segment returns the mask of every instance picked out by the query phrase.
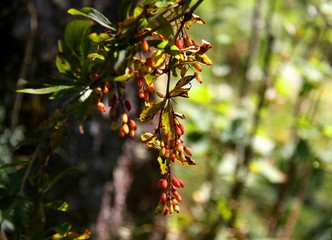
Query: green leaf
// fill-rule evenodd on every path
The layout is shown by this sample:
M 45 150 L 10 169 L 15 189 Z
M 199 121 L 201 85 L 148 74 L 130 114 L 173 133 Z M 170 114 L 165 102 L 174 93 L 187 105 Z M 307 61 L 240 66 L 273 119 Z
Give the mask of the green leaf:
M 168 105 L 163 112 L 162 117 L 162 125 L 164 129 L 165 134 L 167 134 L 171 132 L 174 134 L 174 131 L 172 131 L 174 128 L 174 116 L 172 112 L 170 110 L 170 106 Z
M 56 57 L 56 66 L 57 68 L 60 73 L 67 74 L 71 72 L 71 66 L 70 64 L 65 57 L 59 54 Z
M 152 46 L 158 49 L 161 49 L 162 50 L 166 48 L 169 42 L 167 41 L 169 40 L 149 40 L 148 42 L 150 46 Z
M 68 10 L 68 13 L 72 15 L 80 15 L 89 18 L 94 21 L 98 23 L 104 27 L 114 31 L 116 31 L 117 30 L 113 27 L 111 22 L 101 13 L 95 9 L 89 7 L 85 7 L 78 10 L 73 8 L 72 8 Z
M 151 133 L 147 132 L 148 133 L 141 134 L 141 139 L 142 143 L 144 143 L 149 147 L 159 150 L 160 150 L 160 142 L 161 141 L 157 140 L 157 136 Z
M 106 41 L 110 41 L 113 37 L 112 38 L 109 34 L 105 33 L 98 33 L 100 34 L 93 32 L 95 33 L 91 33 L 89 36 L 90 39 L 93 43 L 98 44 L 102 43 Z
M 164 101 L 162 101 L 155 103 L 151 103 L 144 109 L 140 115 L 139 120 L 144 123 L 151 121 L 154 118 L 155 114 L 159 112 L 164 105 Z
M 17 90 L 17 92 L 33 94 L 48 94 L 57 92 L 63 90 L 72 88 L 75 86 L 62 85 L 58 85 L 60 86 L 55 86 L 42 88 L 34 89 L 35 88 L 30 88 Z
M 65 212 L 68 211 L 69 207 L 69 206 L 66 202 L 62 201 L 56 201 L 48 203 L 47 202 L 46 206 L 52 209 Z
M 88 58 L 96 58 L 101 60 L 105 60 L 105 56 L 102 55 L 97 53 L 90 53 L 88 56 Z
M 90 41 L 89 37 L 90 33 L 90 29 L 92 25 L 92 22 L 83 20 L 75 20 L 68 23 L 65 29 L 64 36 L 64 42 L 67 48 L 62 49 L 64 50 L 71 51 L 75 53 L 79 58 L 81 58 L 85 59 L 85 58 L 88 53 L 90 49 Z
M 161 50 L 157 49 L 158 50 L 155 50 L 151 57 L 151 58 L 155 60 L 155 62 L 156 68 L 157 68 L 163 65 L 167 57 L 167 54 L 165 53 Z
M 167 167 L 166 161 L 167 160 L 163 159 L 159 156 L 158 158 L 158 162 L 160 167 L 161 174 L 163 175 L 168 173 L 169 167 L 168 165 Z
M 146 83 L 149 85 L 155 82 L 156 80 L 159 76 L 155 74 L 146 74 L 145 77 Z
M 126 73 L 128 74 L 124 74 L 113 78 L 112 80 L 117 81 L 124 81 L 128 80 L 132 78 L 132 74 Z

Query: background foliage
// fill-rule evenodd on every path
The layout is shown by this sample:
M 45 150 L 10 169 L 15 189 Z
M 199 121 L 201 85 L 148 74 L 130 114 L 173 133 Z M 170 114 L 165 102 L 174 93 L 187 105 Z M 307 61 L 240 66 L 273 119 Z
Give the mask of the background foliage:
M 187 183 L 183 190 L 184 200 L 181 214 L 165 217 L 153 217 L 154 197 L 159 195 L 155 185 L 157 164 L 150 161 L 149 153 L 136 143 L 118 140 L 115 134 L 109 131 L 108 119 L 99 116 L 87 124 L 87 130 L 83 136 L 78 132 L 71 135 L 50 161 L 49 170 L 51 174 L 64 166 L 78 166 L 81 173 L 68 176 L 50 197 L 65 196 L 71 212 L 56 216 L 53 220 L 60 223 L 67 217 L 72 218 L 76 232 L 89 228 L 101 239 L 103 234 L 121 239 L 221 239 L 229 237 L 237 239 L 283 238 L 290 239 L 328 239 L 331 234 L 331 190 L 329 186 L 331 179 L 331 137 L 332 133 L 331 116 L 331 39 L 332 3 L 323 0 L 311 1 L 228 1 L 206 0 L 196 12 L 208 23 L 204 26 L 193 26 L 194 39 L 207 39 L 213 46 L 213 51 L 209 54 L 215 65 L 204 69 L 203 85 L 193 84 L 189 101 L 178 100 L 177 108 L 186 115 L 187 141 L 195 153 L 196 167 L 176 169 L 176 174 Z M 72 6 L 60 1 L 45 3 L 36 2 L 36 12 L 39 22 L 37 36 L 28 35 L 29 18 L 33 19 L 34 13 L 23 0 L 2 8 L 1 28 L 10 30 L 7 39 L 8 45 L 1 56 L 1 164 L 10 163 L 13 159 L 25 161 L 33 149 L 26 147 L 12 156 L 12 150 L 22 139 L 31 135 L 31 129 L 37 126 L 54 108 L 54 104 L 45 104 L 48 99 L 32 96 L 24 96 L 20 116 L 17 123 L 13 123 L 12 113 L 15 105 L 14 94 L 18 77 L 33 79 L 57 74 L 53 72 L 57 38 L 61 38 L 64 25 L 69 19 L 64 13 Z M 110 214 L 118 214 L 117 224 L 106 230 L 99 225 L 103 210 L 107 213 L 103 204 L 108 192 L 113 196 L 124 196 L 127 200 L 123 203 L 110 202 Z M 24 50 L 32 36 L 36 46 L 27 70 L 22 69 L 19 77 L 17 67 L 23 65 Z M 95 7 L 115 22 L 113 2 L 106 4 L 96 2 Z M 130 190 L 123 192 L 113 189 L 124 180 L 131 186 Z M 11 222 L 1 219 L 1 230 L 13 229 Z M 136 150 L 130 153 L 134 158 L 123 158 L 134 145 Z

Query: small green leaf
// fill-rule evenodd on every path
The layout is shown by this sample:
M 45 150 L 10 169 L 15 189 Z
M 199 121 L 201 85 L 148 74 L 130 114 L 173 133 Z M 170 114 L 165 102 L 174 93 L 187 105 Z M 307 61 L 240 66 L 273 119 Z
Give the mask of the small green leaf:
M 70 63 L 67 61 L 68 60 L 61 55 L 59 53 L 56 57 L 56 66 L 59 72 L 64 74 L 69 73 L 70 73 L 71 69 L 71 67 Z
M 72 8 L 68 10 L 68 13 L 72 15 L 80 15 L 89 18 L 94 21 L 98 23 L 104 27 L 114 31 L 116 31 L 116 30 L 113 26 L 112 28 L 112 23 L 101 13 L 95 9 L 89 7 L 85 7 L 80 9 L 79 10 Z
M 42 88 L 34 89 L 35 88 L 30 88 L 17 90 L 17 92 L 33 94 L 48 94 L 57 92 L 63 90 L 73 88 L 73 86 L 59 85 L 60 86 L 55 86 Z
M 159 76 L 155 74 L 146 74 L 145 77 L 146 83 L 149 85 L 155 82 L 156 80 Z
M 148 42 L 150 46 L 152 46 L 158 49 L 161 49 L 162 50 L 166 48 L 168 44 L 168 40 L 149 40 Z
M 168 173 L 169 167 L 168 165 L 167 167 L 166 161 L 167 160 L 163 159 L 159 156 L 158 158 L 158 162 L 160 167 L 161 174 L 163 175 Z
M 91 33 L 89 36 L 90 39 L 93 43 L 98 44 L 102 43 L 106 41 L 110 41 L 113 37 L 112 37 L 108 34 L 104 33 L 100 33 L 98 34 L 94 32 L 95 33 Z
M 128 74 L 124 74 L 113 78 L 114 81 L 124 81 L 128 80 L 132 78 L 132 74 L 126 73 Z
M 105 60 L 105 57 L 103 55 L 96 53 L 90 53 L 88 56 L 88 58 L 96 58 L 101 60 Z
M 52 209 L 65 212 L 68 211 L 69 207 L 69 206 L 66 202 L 62 201 L 56 201 L 48 203 L 47 202 L 46 206 Z
M 144 109 L 140 115 L 139 120 L 144 123 L 151 121 L 154 118 L 155 114 L 159 112 L 164 105 L 164 101 L 162 101 L 155 103 L 151 103 Z

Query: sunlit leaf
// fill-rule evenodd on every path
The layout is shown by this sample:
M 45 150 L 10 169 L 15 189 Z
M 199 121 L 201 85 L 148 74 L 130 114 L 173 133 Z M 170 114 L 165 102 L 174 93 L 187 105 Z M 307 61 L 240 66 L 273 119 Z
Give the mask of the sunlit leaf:
M 126 73 L 128 74 L 124 74 L 113 78 L 112 80 L 117 81 L 124 81 L 128 80 L 132 78 L 132 74 Z
M 165 174 L 168 173 L 169 169 L 169 166 L 167 166 L 166 161 L 167 160 L 163 159 L 159 156 L 158 158 L 158 162 L 160 167 L 160 171 L 163 176 Z
M 163 112 L 162 117 L 162 125 L 164 129 L 165 134 L 167 134 L 171 132 L 174 134 L 174 117 L 173 112 L 170 111 L 170 106 L 168 105 Z
M 168 40 L 149 40 L 148 42 L 150 46 L 152 46 L 158 49 L 162 49 L 161 50 L 165 49 L 165 48 L 168 44 L 169 43 Z
M 99 33 L 99 34 L 94 32 L 89 35 L 90 40 L 94 43 L 97 44 L 103 43 L 103 42 L 111 40 L 112 38 L 109 34 L 105 33 Z
M 191 88 L 176 87 L 170 92 L 170 96 L 173 97 L 181 96 L 182 97 L 187 98 L 189 97 L 188 92 L 190 89 Z
M 102 55 L 97 53 L 90 53 L 88 56 L 88 58 L 93 58 L 103 60 L 105 60 L 105 56 Z
M 86 231 L 82 234 L 71 231 L 67 232 L 63 234 L 58 233 L 53 235 L 52 238 L 54 240 L 85 240 L 90 238 L 91 236 L 91 231 L 89 230 L 84 230 Z
M 196 60 L 202 63 L 210 66 L 211 64 L 212 66 L 212 62 L 211 60 L 206 54 L 202 54 L 200 55 L 196 54 L 195 56 Z
M 166 54 L 162 51 L 158 49 L 156 50 L 155 50 L 151 57 L 153 60 L 154 58 L 156 68 L 157 68 L 163 65 L 167 57 L 167 54 Z
M 157 136 L 153 134 L 148 132 L 148 133 L 141 134 L 141 142 L 146 144 L 149 147 L 154 148 L 158 150 L 160 149 L 160 142 L 161 141 L 157 140 Z
M 155 114 L 159 112 L 163 106 L 164 105 L 164 101 L 162 101 L 155 103 L 151 103 L 144 109 L 140 115 L 139 120 L 144 123 L 151 121 L 154 118 Z
M 196 163 L 191 157 L 187 156 L 185 156 L 185 160 L 180 159 L 176 158 L 175 160 L 185 166 L 196 165 Z
M 104 27 L 114 31 L 116 30 L 112 25 L 112 23 L 101 13 L 95 9 L 88 7 L 84 7 L 80 9 L 79 10 L 72 8 L 68 10 L 68 13 L 72 15 L 79 15 L 84 16 L 98 23 Z
M 185 76 L 179 80 L 176 84 L 176 87 L 180 87 L 179 88 L 189 83 L 195 78 L 195 75 L 191 75 L 189 76 Z
M 58 85 L 60 86 L 56 86 L 41 88 L 36 89 L 32 88 L 22 89 L 17 90 L 17 92 L 33 94 L 48 94 L 56 92 L 67 89 L 73 88 L 75 86 L 62 85 Z
M 190 29 L 193 22 L 194 23 L 200 24 L 204 24 L 206 23 L 202 18 L 195 14 L 192 14 L 192 16 L 191 20 L 190 20 L 185 23 L 185 27 L 188 29 Z

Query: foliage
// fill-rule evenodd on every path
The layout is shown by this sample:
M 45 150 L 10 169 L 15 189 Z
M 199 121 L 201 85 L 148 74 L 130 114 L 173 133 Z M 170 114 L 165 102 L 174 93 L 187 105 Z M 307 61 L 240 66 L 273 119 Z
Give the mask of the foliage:
M 202 81 L 200 74 L 203 65 L 213 64 L 205 53 L 212 47 L 205 39 L 200 45 L 186 33 L 193 23 L 204 24 L 203 20 L 193 13 L 202 1 L 193 2 L 185 0 L 177 1 L 146 1 L 136 6 L 122 6 L 121 11 L 126 13 L 118 24 L 112 24 L 103 14 L 92 8 L 69 9 L 68 13 L 86 18 L 71 21 L 65 29 L 63 39 L 58 42 L 58 54 L 56 58 L 56 65 L 63 78 L 31 82 L 17 92 L 33 94 L 51 94 L 50 98 L 64 100 L 62 106 L 55 110 L 52 116 L 37 130 L 42 137 L 36 140 L 37 144 L 33 153 L 27 161 L 19 161 L 3 166 L 2 178 L 4 183 L 1 199 L 2 211 L 1 229 L 15 239 L 88 239 L 91 233 L 87 230 L 81 234 L 72 231 L 69 222 L 46 230 L 48 216 L 52 210 L 68 211 L 68 204 L 63 201 L 48 200 L 47 194 L 59 180 L 76 171 L 76 168 L 65 169 L 54 178 L 50 178 L 45 169 L 51 154 L 64 140 L 69 133 L 67 122 L 71 116 L 75 117 L 79 125 L 80 131 L 84 133 L 83 122 L 92 118 L 94 108 L 103 113 L 107 111 L 112 121 L 113 131 L 119 126 L 119 138 L 128 135 L 133 138 L 137 129 L 135 119 L 129 116 L 132 105 L 126 96 L 126 87 L 129 81 L 137 81 L 139 96 L 145 103 L 145 107 L 138 119 L 143 123 L 155 122 L 154 132 L 149 132 L 141 134 L 141 141 L 149 147 L 159 151 L 158 161 L 163 176 L 157 185 L 163 190 L 155 213 L 165 214 L 180 211 L 179 203 L 182 199 L 177 189 L 185 186 L 181 179 L 176 177 L 171 167 L 175 161 L 186 166 L 195 164 L 191 149 L 184 145 L 183 136 L 185 132 L 184 126 L 179 122 L 186 117 L 174 109 L 174 101 L 179 97 L 188 98 L 192 80 Z M 156 102 L 150 101 L 155 93 L 161 100 Z M 161 85 L 164 93 L 156 89 L 157 84 Z

